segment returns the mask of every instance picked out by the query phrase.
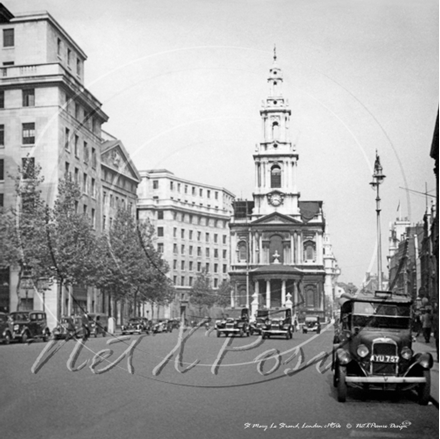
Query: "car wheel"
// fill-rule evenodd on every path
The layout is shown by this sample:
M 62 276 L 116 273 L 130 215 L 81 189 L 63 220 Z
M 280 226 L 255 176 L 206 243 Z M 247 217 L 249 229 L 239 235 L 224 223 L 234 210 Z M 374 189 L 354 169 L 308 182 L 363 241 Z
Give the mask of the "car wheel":
M 12 338 L 10 333 L 8 331 L 5 335 L 4 341 L 4 345 L 5 344 L 7 345 L 10 344 Z
M 47 330 L 46 330 L 43 335 L 42 339 L 45 343 L 46 342 L 49 340 L 50 336 L 50 332 Z
M 338 385 L 338 372 L 339 368 L 338 364 L 335 364 L 334 370 L 333 373 L 333 386 L 336 388 Z
M 294 338 L 293 337 L 293 331 L 291 331 L 290 334 L 290 339 Z
M 419 400 L 418 401 L 420 405 L 427 405 L 429 401 L 430 397 L 431 379 L 431 375 L 429 370 L 424 370 L 423 372 L 423 376 L 427 382 L 419 384 L 417 389 L 418 393 Z
M 266 334 L 262 334 L 262 339 L 266 339 L 267 338 Z
M 219 338 L 221 335 L 220 331 L 217 331 L 217 337 Z
M 289 340 L 290 339 L 289 332 L 290 331 L 287 331 L 285 336 L 286 340 Z
M 21 342 L 24 343 L 26 343 L 27 342 L 29 338 L 29 334 L 25 331 L 22 336 L 21 338 Z
M 337 385 L 338 401 L 341 402 L 345 402 L 346 400 L 347 390 L 347 386 L 345 378 L 346 378 L 346 368 L 342 366 L 338 365 L 338 381 Z

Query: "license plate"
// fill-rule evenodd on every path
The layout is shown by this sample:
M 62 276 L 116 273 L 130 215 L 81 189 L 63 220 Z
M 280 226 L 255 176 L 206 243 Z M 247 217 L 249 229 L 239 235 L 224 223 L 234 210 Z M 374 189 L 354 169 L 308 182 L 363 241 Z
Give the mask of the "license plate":
M 372 355 L 371 360 L 371 361 L 375 362 L 390 363 L 398 363 L 399 359 L 399 357 L 398 356 L 384 355 Z

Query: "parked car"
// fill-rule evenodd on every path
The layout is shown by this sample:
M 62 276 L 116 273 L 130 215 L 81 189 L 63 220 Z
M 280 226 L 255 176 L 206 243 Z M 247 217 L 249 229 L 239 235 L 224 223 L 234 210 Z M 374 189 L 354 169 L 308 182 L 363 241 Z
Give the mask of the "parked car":
M 261 327 L 261 332 L 263 339 L 272 337 L 273 336 L 281 336 L 291 340 L 293 332 L 292 315 L 292 310 L 289 308 L 282 308 L 282 309 L 271 311 Z
M 89 324 L 90 324 L 89 320 L 88 315 L 75 315 L 71 316 L 72 320 L 73 320 L 74 328 L 74 337 L 77 338 L 87 339 L 90 335 L 90 329 Z
M 250 336 L 249 313 L 248 307 L 241 309 L 234 309 L 226 310 L 223 318 L 216 321 L 215 326 L 217 337 L 220 337 L 223 333 L 225 336 L 232 335 L 238 335 L 242 337 L 245 335 Z
M 89 323 L 90 335 L 96 337 L 101 334 L 104 338 L 106 336 L 108 327 L 107 328 L 108 319 L 107 315 L 102 313 L 88 313 Z
M 121 326 L 122 335 L 123 334 L 140 334 L 143 332 L 149 333 L 150 331 L 150 325 L 148 319 L 141 317 L 134 317 L 129 319 L 127 323 Z
M 76 333 L 74 318 L 65 316 L 60 319 L 57 325 L 52 331 L 52 335 L 54 339 L 63 339 L 67 340 L 74 337 Z
M 170 319 L 169 321 L 172 329 L 178 329 L 180 326 L 180 320 L 178 319 Z
M 265 319 L 257 317 L 255 320 L 250 322 L 250 333 L 251 335 L 256 334 L 261 335 L 262 327 L 264 324 Z
M 302 332 L 305 333 L 311 332 L 315 332 L 320 335 L 321 329 L 321 324 L 318 316 L 309 316 L 305 318 L 305 321 L 302 328 Z
M 412 349 L 412 315 L 412 300 L 404 296 L 396 296 L 389 292 L 376 292 L 374 296 L 342 297 L 340 322 L 335 332 L 332 367 L 333 373 L 333 383 L 337 390 L 338 401 L 346 402 L 347 386 L 356 386 L 366 389 L 384 389 L 406 390 L 415 389 L 418 394 L 419 404 L 427 405 L 430 397 L 430 370 L 433 365 L 433 359 L 430 353 L 414 353 Z
M 0 315 L 0 341 L 1 341 L 5 344 L 9 344 L 13 337 L 12 334 L 12 328 L 8 314 L 1 312 Z
M 155 323 L 154 323 L 152 327 L 153 333 L 155 333 L 172 332 L 173 328 L 173 323 L 169 320 L 160 320 Z
M 9 317 L 12 328 L 12 339 L 15 341 L 20 341 L 24 343 L 31 339 L 41 339 L 46 342 L 50 336 L 50 331 L 47 325 L 46 313 L 40 311 L 36 311 L 22 311 L 10 313 Z

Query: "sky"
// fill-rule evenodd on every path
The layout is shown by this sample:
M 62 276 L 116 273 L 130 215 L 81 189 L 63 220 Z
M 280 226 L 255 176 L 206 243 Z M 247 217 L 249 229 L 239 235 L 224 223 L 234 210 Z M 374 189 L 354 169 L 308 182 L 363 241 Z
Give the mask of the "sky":
M 254 168 L 252 155 L 256 144 L 262 140 L 260 108 L 268 93 L 267 77 L 273 61 L 273 48 L 276 44 L 278 64 L 284 75 L 283 93 L 291 108 L 291 138 L 299 153 L 298 186 L 302 201 L 322 200 L 327 228 L 341 272 L 340 281 L 361 285 L 366 272 L 376 273 L 376 196 L 370 185 L 377 150 L 386 177 L 380 188 L 383 267 L 385 272 L 389 224 L 398 217 L 407 217 L 414 223 L 420 222 L 434 198 L 423 194 L 435 195 L 434 162 L 429 155 L 439 102 L 438 2 L 433 0 L 76 0 L 3 0 L 4 5 L 13 13 L 47 10 L 89 56 L 85 66 L 85 86 L 97 97 L 110 120 L 102 128 L 122 141 L 138 170 L 165 168 L 182 178 L 226 188 L 240 198 L 251 199 L 254 188 Z

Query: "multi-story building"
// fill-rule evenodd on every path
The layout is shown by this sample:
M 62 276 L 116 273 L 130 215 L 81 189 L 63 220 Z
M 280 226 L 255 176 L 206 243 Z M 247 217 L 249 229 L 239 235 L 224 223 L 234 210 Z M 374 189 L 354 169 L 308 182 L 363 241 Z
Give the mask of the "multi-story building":
M 41 187 L 44 198 L 50 207 L 56 199 L 59 179 L 72 178 L 82 187 L 83 195 L 78 209 L 89 217 L 97 233 L 101 232 L 107 211 L 105 195 L 114 192 L 124 203 L 135 204 L 137 184 L 139 177 L 120 141 L 103 139 L 101 125 L 109 119 L 101 108 L 101 103 L 84 87 L 84 64 L 87 57 L 83 51 L 48 12 L 14 15 L 0 4 L 0 201 L 6 209 L 14 202 L 14 181 L 3 170 L 8 170 L 12 173 L 19 167 L 40 165 L 44 181 Z M 1 305 L 9 311 L 20 309 L 44 309 L 48 311 L 50 325 L 54 326 L 57 316 L 77 311 L 77 307 L 93 311 L 102 311 L 105 305 L 101 294 L 93 288 L 67 288 L 59 294 L 56 285 L 44 294 L 38 294 L 35 288 L 17 289 L 18 279 L 17 273 L 8 269 L 3 269 L 0 276 L 3 282 L 0 299 Z
M 155 227 L 155 237 L 157 249 L 163 254 L 163 258 L 169 263 L 170 269 L 169 275 L 177 291 L 177 298 L 173 306 L 161 309 L 165 317 L 180 317 L 180 305 L 187 303 L 189 292 L 198 274 L 204 270 L 210 275 L 214 289 L 218 288 L 222 281 L 228 279 L 230 249 L 228 225 L 232 211 L 232 203 L 235 196 L 226 189 L 183 179 L 164 169 L 156 170 L 140 171 L 141 182 L 138 188 L 138 196 L 137 211 L 139 220 L 149 220 Z
M 274 56 L 274 63 L 270 70 L 268 80 L 270 91 L 260 112 L 262 118 L 263 132 L 262 140 L 257 146 L 254 154 L 255 170 L 255 188 L 252 201 L 238 201 L 234 203 L 234 214 L 230 224 L 231 234 L 231 268 L 230 277 L 236 286 L 233 305 L 252 307 L 252 313 L 259 308 L 277 308 L 292 302 L 298 319 L 303 319 L 307 313 L 324 317 L 325 307 L 324 282 L 327 272 L 324 266 L 324 242 L 325 222 L 322 207 L 322 201 L 301 201 L 297 185 L 298 152 L 289 137 L 291 111 L 287 101 L 282 94 L 283 76 Z

